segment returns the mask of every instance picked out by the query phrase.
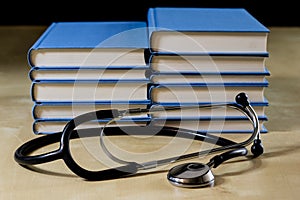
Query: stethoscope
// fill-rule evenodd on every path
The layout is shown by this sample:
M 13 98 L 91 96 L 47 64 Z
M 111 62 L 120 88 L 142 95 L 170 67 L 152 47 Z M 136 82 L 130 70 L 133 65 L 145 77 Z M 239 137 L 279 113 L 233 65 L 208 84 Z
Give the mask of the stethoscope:
M 227 106 L 238 110 L 248 117 L 253 126 L 253 132 L 247 140 L 238 143 L 215 135 L 192 130 L 172 127 L 152 125 L 139 127 L 135 126 L 120 127 L 106 126 L 101 129 L 100 138 L 101 146 L 106 154 L 113 160 L 122 164 L 121 166 L 104 170 L 96 171 L 89 170 L 82 167 L 73 159 L 70 150 L 70 140 L 81 137 L 99 136 L 99 128 L 82 129 L 79 131 L 84 133 L 79 136 L 78 131 L 74 129 L 81 124 L 95 120 L 107 119 L 111 122 L 128 115 L 140 113 L 148 113 L 161 111 L 161 106 L 157 109 L 134 109 L 120 110 L 114 109 L 100 110 L 83 114 L 75 117 L 66 124 L 62 132 L 46 135 L 30 140 L 19 147 L 15 152 L 14 157 L 16 162 L 23 166 L 35 165 L 50 162 L 55 160 L 62 159 L 71 171 L 80 177 L 92 181 L 97 181 L 121 178 L 136 175 L 139 171 L 152 169 L 161 166 L 201 156 L 219 152 L 224 152 L 215 156 L 206 164 L 195 162 L 181 164 L 171 168 L 168 172 L 167 177 L 168 181 L 175 186 L 184 187 L 201 187 L 214 185 L 214 176 L 210 168 L 215 168 L 225 161 L 238 156 L 245 156 L 249 153 L 245 147 L 252 143 L 251 151 L 254 157 L 260 156 L 263 152 L 263 146 L 260 137 L 259 122 L 257 114 L 250 104 L 246 93 L 241 93 L 236 96 L 236 103 L 201 105 L 196 107 Z M 136 134 L 149 135 L 155 132 L 157 136 L 166 136 L 173 137 L 178 136 L 186 138 L 191 138 L 195 140 L 208 142 L 219 146 L 219 147 L 158 160 L 141 163 L 133 162 L 122 160 L 110 153 L 104 144 L 103 139 L 104 135 L 109 136 L 125 135 L 129 132 Z M 43 147 L 60 141 L 60 145 L 58 149 L 50 152 L 37 155 L 30 155 L 35 151 Z M 164 106 L 163 110 L 190 109 L 196 106 Z

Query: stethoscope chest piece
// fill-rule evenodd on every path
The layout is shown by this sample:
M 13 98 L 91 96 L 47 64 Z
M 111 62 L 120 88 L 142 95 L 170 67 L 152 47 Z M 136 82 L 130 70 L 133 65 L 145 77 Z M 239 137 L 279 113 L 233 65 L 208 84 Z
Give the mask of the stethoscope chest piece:
M 167 175 L 168 181 L 173 185 L 181 187 L 187 187 L 189 188 L 213 186 L 214 184 L 214 176 L 208 165 L 200 163 L 187 163 L 179 165 L 178 165 L 170 169 Z

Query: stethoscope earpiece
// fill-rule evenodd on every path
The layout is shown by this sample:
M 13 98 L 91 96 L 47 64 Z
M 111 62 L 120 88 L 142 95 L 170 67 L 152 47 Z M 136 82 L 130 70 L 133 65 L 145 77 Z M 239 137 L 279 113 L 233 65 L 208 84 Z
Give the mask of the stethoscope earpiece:
M 244 107 L 249 106 L 250 104 L 247 94 L 243 92 L 242 92 L 238 94 L 235 99 L 237 103 L 243 106 Z
M 251 147 L 251 151 L 254 157 L 257 157 L 263 154 L 264 150 L 262 143 L 263 142 L 259 139 L 255 139 L 253 142 L 253 145 Z

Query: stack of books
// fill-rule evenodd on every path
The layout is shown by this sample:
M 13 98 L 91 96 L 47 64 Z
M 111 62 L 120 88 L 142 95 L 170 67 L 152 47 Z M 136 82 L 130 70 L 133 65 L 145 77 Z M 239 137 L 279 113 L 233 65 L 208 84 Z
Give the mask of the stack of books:
M 158 7 L 149 9 L 148 14 L 149 44 L 151 55 L 149 60 L 151 73 L 150 79 L 152 84 L 149 91 L 149 96 L 152 102 L 152 106 L 173 105 L 205 105 L 215 103 L 234 103 L 236 95 L 241 92 L 247 93 L 251 103 L 258 114 L 261 126 L 261 132 L 268 132 L 263 123 L 268 120 L 264 109 L 269 104 L 264 95 L 264 89 L 269 85 L 266 76 L 271 75 L 265 65 L 265 61 L 268 56 L 267 45 L 267 38 L 269 30 L 244 9 L 240 8 L 180 8 Z M 244 115 L 238 111 L 229 108 L 225 109 L 192 109 L 154 113 L 152 117 L 156 124 L 172 126 L 210 132 L 246 133 L 252 131 L 252 125 Z
M 102 109 L 113 109 L 146 108 L 151 104 L 147 94 L 149 80 L 145 74 L 148 69 L 148 65 L 145 61 L 144 55 L 144 51 L 148 49 L 147 31 L 146 22 L 134 21 L 118 22 L 60 22 L 51 24 L 29 50 L 28 55 L 28 60 L 30 67 L 29 76 L 32 82 L 31 89 L 31 96 L 34 103 L 32 108 L 33 124 L 33 132 L 36 134 L 50 134 L 62 131 L 66 123 L 74 117 L 86 112 Z M 143 123 L 149 120 L 149 116 L 145 115 L 138 115 L 127 119 L 125 118 L 120 120 L 122 124 L 132 123 L 134 117 L 134 124 Z M 105 120 L 96 123 L 106 123 Z
M 251 103 L 258 115 L 261 127 L 261 132 L 268 132 L 263 123 L 268 120 L 265 112 L 268 102 L 264 95 L 264 90 L 268 85 L 267 78 L 270 74 L 264 62 L 269 55 L 267 49 L 267 38 L 269 30 L 242 8 L 185 8 L 157 7 L 148 9 L 146 22 L 139 21 L 91 22 L 60 22 L 51 24 L 30 49 L 28 53 L 28 60 L 31 67 L 29 75 L 32 82 L 31 95 L 34 103 L 32 113 L 34 119 L 33 130 L 35 134 L 48 134 L 62 131 L 66 123 L 74 117 L 87 112 L 104 109 L 150 108 L 160 106 L 175 106 L 206 105 L 224 103 L 235 103 L 235 96 L 242 91 L 248 94 Z M 236 110 L 229 108 L 219 107 L 212 109 L 189 109 L 155 112 L 151 115 L 143 114 L 121 119 L 119 124 L 132 125 L 148 124 L 172 126 L 198 130 L 206 132 L 229 133 L 246 133 L 252 131 L 252 126 L 245 115 Z M 99 121 L 104 125 L 107 121 Z

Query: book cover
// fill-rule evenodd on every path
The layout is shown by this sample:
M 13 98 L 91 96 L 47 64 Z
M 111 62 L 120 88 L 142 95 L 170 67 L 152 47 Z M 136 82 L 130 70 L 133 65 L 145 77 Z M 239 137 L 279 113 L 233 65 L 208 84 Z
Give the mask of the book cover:
M 82 66 L 80 67 L 89 66 L 89 67 L 96 66 L 145 66 L 144 50 L 148 48 L 148 43 L 146 26 L 146 22 L 140 21 L 122 21 L 108 22 L 102 21 L 100 22 L 54 22 L 49 26 L 28 51 L 28 61 L 30 66 L 46 67 L 61 66 L 67 67 Z
M 158 7 L 154 8 L 149 8 L 148 13 L 148 26 L 152 27 L 181 31 L 195 31 L 218 32 L 269 32 L 269 29 L 267 28 L 251 15 L 246 9 L 242 8 L 199 8 L 177 7 Z
M 191 53 L 217 53 L 215 54 L 230 53 L 267 54 L 267 36 L 270 31 L 256 19 L 244 8 L 193 8 L 183 7 L 179 8 L 175 7 L 157 7 L 148 9 L 147 22 L 148 22 L 150 47 L 152 52 L 171 52 L 180 54 Z

